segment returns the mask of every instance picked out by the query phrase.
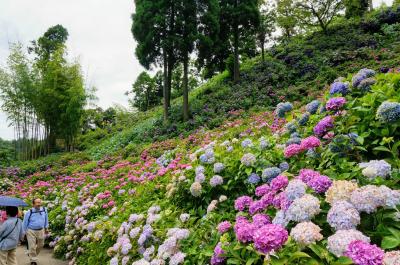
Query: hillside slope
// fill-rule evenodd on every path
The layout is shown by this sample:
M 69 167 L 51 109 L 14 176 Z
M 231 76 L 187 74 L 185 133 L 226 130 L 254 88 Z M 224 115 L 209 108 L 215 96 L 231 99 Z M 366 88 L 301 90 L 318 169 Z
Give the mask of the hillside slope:
M 172 140 L 153 144 L 138 157 L 130 157 L 125 160 L 113 156 L 96 162 L 74 162 L 64 167 L 54 167 L 27 177 L 8 189 L 7 194 L 25 197 L 42 196 L 46 201 L 49 209 L 54 250 L 57 256 L 71 259 L 71 264 L 133 264 L 262 264 L 268 259 L 271 264 L 351 264 L 351 260 L 362 259 L 384 264 L 399 264 L 400 252 L 389 252 L 399 245 L 398 206 L 400 202 L 399 180 L 400 112 L 400 73 L 376 74 L 373 70 L 364 69 L 352 77 L 338 79 L 317 101 L 309 99 L 307 105 L 280 103 L 273 113 L 269 111 L 227 121 L 216 130 L 201 130 L 173 144 L 171 150 L 166 151 Z M 358 248 L 365 248 L 366 252 L 360 252 Z

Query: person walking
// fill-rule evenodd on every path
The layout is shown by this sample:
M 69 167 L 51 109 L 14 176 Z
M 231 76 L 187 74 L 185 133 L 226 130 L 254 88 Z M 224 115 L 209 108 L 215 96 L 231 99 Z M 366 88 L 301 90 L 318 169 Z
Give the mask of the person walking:
M 36 198 L 32 200 L 33 207 L 25 214 L 23 224 L 23 228 L 26 234 L 28 243 L 28 254 L 30 259 L 31 265 L 37 265 L 38 257 L 39 254 L 44 245 L 45 234 L 48 234 L 48 215 L 46 207 L 42 207 L 42 202 L 40 198 Z
M 17 207 L 11 206 L 7 206 L 6 209 L 7 219 L 0 227 L 0 265 L 17 265 L 16 253 L 16 249 L 18 244 L 24 237 L 24 233 L 23 229 L 22 222 L 17 216 L 19 211 Z

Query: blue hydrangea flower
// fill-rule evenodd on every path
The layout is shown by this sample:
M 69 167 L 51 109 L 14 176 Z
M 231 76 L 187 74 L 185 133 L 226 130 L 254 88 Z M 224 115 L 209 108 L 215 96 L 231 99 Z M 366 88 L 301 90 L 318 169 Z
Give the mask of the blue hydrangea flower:
M 376 115 L 377 119 L 381 121 L 382 122 L 388 123 L 392 122 L 396 122 L 400 120 L 400 103 L 396 102 L 393 102 L 385 101 L 378 107 Z
M 319 100 L 314 100 L 312 101 L 306 105 L 306 110 L 311 114 L 315 114 L 317 111 L 320 105 L 321 104 Z
M 251 147 L 253 145 L 251 139 L 246 138 L 248 139 L 243 140 L 241 144 L 242 147 L 244 148 Z
M 217 174 L 223 171 L 225 167 L 223 163 L 218 163 L 220 162 L 214 164 L 214 173 L 218 173 Z
M 367 79 L 363 79 L 358 86 L 358 88 L 364 91 L 368 91 L 372 88 L 370 87 L 376 83 L 376 80 L 373 78 L 365 78 Z
M 297 130 L 297 126 L 295 122 L 296 121 L 290 121 L 292 122 L 288 122 L 285 126 L 286 130 L 290 133 L 292 133 L 296 131 Z
M 255 184 L 259 183 L 261 179 L 256 173 L 252 173 L 248 178 L 248 182 L 251 184 Z
M 306 153 L 306 156 L 310 158 L 318 158 L 319 156 L 317 152 L 313 149 L 309 149 Z
M 359 88 L 360 83 L 364 80 L 375 75 L 375 71 L 374 70 L 363 68 L 365 69 L 361 69 L 357 74 L 353 76 L 352 81 L 352 83 L 353 87 L 358 88 Z
M 302 139 L 297 137 L 292 138 L 288 139 L 289 140 L 285 143 L 286 145 L 287 146 L 288 146 L 292 144 L 300 144 Z
M 326 112 L 326 106 L 325 105 L 321 105 L 321 106 L 319 110 L 320 115 L 321 114 L 325 112 Z
M 349 133 L 348 136 L 350 138 L 350 142 L 354 145 L 356 145 L 358 143 L 357 140 L 357 139 L 359 135 L 356 133 Z
M 276 113 L 279 118 L 284 118 L 285 114 L 293 109 L 293 105 L 289 102 L 285 102 L 283 103 L 279 103 L 276 108 Z
M 285 171 L 289 170 L 289 164 L 287 162 L 284 162 L 280 163 L 279 167 L 282 172 Z
M 335 82 L 331 85 L 330 90 L 330 95 L 339 94 L 346 95 L 348 92 L 348 87 L 349 87 L 348 83 L 339 82 Z
M 271 144 L 270 144 L 268 140 L 263 137 L 262 136 L 259 140 L 260 148 L 263 149 L 269 148 Z
M 290 137 L 291 138 L 301 138 L 300 134 L 297 132 L 295 132 L 291 134 Z
M 279 168 L 275 167 L 271 167 L 264 169 L 262 173 L 262 178 L 264 182 L 270 181 L 274 178 L 278 176 L 281 172 L 281 170 Z
M 304 113 L 300 118 L 298 122 L 300 126 L 302 126 L 306 125 L 306 124 L 308 121 L 310 117 L 310 114 L 308 113 Z

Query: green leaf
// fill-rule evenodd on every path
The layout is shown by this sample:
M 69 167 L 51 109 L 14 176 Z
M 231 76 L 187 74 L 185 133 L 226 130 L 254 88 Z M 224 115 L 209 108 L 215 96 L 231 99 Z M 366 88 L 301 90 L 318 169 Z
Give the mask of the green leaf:
M 381 247 L 384 249 L 389 249 L 397 247 L 400 243 L 398 239 L 393 236 L 387 236 L 382 239 Z
M 292 261 L 296 259 L 303 258 L 309 258 L 311 257 L 307 254 L 303 252 L 297 251 L 299 252 L 296 252 L 292 254 L 291 255 L 289 261 Z
M 335 262 L 331 264 L 334 265 L 348 265 L 353 264 L 352 260 L 346 257 L 341 257 Z
M 383 151 L 391 153 L 391 150 L 384 146 L 380 146 L 373 148 L 373 150 L 378 151 Z

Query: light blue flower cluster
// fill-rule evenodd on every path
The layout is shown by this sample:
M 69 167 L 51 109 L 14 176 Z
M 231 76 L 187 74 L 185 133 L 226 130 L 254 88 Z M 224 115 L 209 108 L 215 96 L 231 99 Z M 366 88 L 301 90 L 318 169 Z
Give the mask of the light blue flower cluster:
M 327 218 L 328 224 L 336 230 L 340 230 L 355 229 L 360 222 L 360 215 L 356 208 L 350 203 L 341 199 L 340 201 L 336 201 L 328 212 Z
M 299 125 L 302 126 L 306 125 L 310 117 L 310 114 L 307 112 L 303 114 L 302 115 L 298 121 Z
M 292 179 L 294 180 L 289 181 L 288 185 L 285 190 L 286 195 L 289 200 L 292 201 L 303 196 L 305 194 L 307 186 L 306 185 L 303 181 L 296 179 Z
M 260 176 L 255 173 L 251 173 L 249 177 L 248 178 L 248 182 L 251 184 L 255 184 L 259 183 L 261 179 Z
M 374 70 L 363 68 L 365 69 L 361 69 L 357 74 L 353 76 L 352 80 L 352 84 L 354 88 L 361 88 L 360 85 L 362 81 L 366 79 L 374 76 L 375 75 L 375 71 Z
M 210 148 L 206 150 L 204 154 L 201 155 L 199 159 L 200 159 L 201 163 L 207 164 L 211 164 L 215 162 L 214 151 L 214 150 Z
M 274 178 L 278 176 L 281 172 L 281 170 L 277 167 L 271 167 L 264 169 L 262 173 L 262 178 L 264 182 L 268 182 L 270 181 Z
M 250 140 L 252 139 L 247 139 L 249 138 L 245 139 L 244 139 L 241 144 L 242 147 L 245 148 L 252 147 L 253 145 L 252 141 Z
M 285 145 L 288 146 L 292 144 L 300 144 L 302 139 L 301 138 L 299 134 L 300 133 L 295 132 L 291 134 L 289 139 L 286 141 Z
M 225 169 L 225 165 L 222 163 L 218 162 L 214 164 L 214 173 L 218 174 L 219 173 L 223 171 Z
M 349 85 L 350 84 L 338 81 L 332 84 L 330 88 L 330 95 L 339 94 L 346 95 L 348 92 Z
M 377 119 L 381 121 L 382 122 L 388 123 L 392 122 L 396 122 L 400 120 L 400 103 L 396 102 L 393 102 L 385 101 L 378 107 L 376 115 Z
M 292 204 L 289 207 L 286 213 L 286 216 L 289 220 L 297 222 L 309 221 L 322 210 L 320 208 L 320 203 L 319 199 L 310 194 L 306 194 L 301 197 L 294 200 Z
M 297 128 L 297 125 L 295 121 L 290 121 L 292 122 L 288 122 L 285 126 L 285 128 L 289 133 L 293 133 L 296 132 Z
M 363 175 L 371 179 L 373 179 L 379 176 L 383 178 L 390 176 L 391 172 L 391 165 L 384 160 L 370 160 L 372 161 L 361 163 L 360 162 L 359 167 L 363 169 Z
M 289 102 L 286 102 L 282 103 L 282 102 L 278 104 L 275 111 L 276 111 L 276 115 L 280 118 L 284 118 L 286 113 L 291 111 L 293 109 L 293 105 Z
M 321 104 L 319 100 L 314 100 L 312 101 L 306 105 L 306 110 L 311 114 L 315 114 L 318 110 L 318 109 Z
M 282 173 L 283 172 L 289 170 L 289 164 L 287 162 L 283 162 L 279 164 L 279 167 Z
M 265 137 L 261 137 L 259 140 L 259 144 L 260 148 L 261 149 L 263 150 L 268 148 L 272 145 L 271 144 Z

